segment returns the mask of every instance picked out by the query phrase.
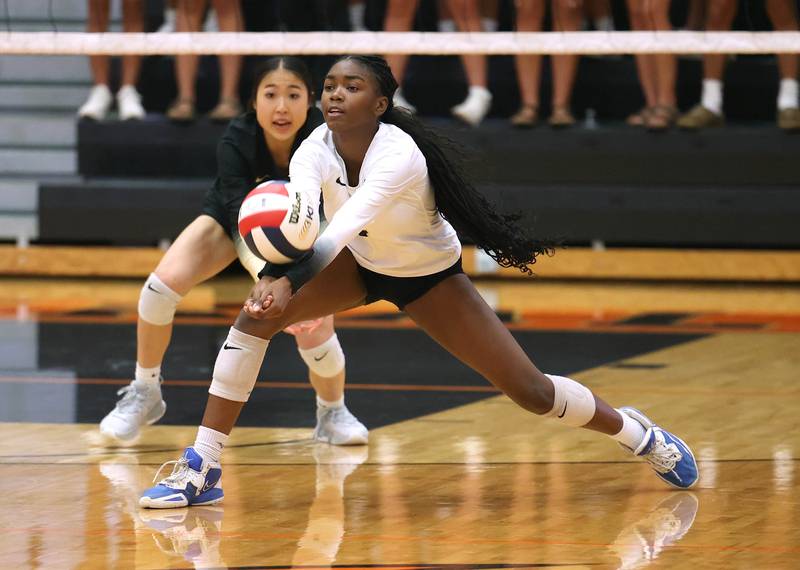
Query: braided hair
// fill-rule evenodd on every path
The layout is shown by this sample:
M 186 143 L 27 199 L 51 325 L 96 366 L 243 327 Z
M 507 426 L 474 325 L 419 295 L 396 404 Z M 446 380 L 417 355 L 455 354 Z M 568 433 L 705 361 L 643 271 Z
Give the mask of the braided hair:
M 527 274 L 533 274 L 529 267 L 540 254 L 553 255 L 557 243 L 532 237 L 519 223 L 520 214 L 499 214 L 488 200 L 465 175 L 462 147 L 451 139 L 426 126 L 405 109 L 393 106 L 393 96 L 398 85 L 385 59 L 379 56 L 349 55 L 338 59 L 355 61 L 368 70 L 374 77 L 381 94 L 388 98 L 388 107 L 380 118 L 382 122 L 395 125 L 411 136 L 425 157 L 438 211 L 454 228 L 460 236 L 482 249 L 502 267 L 515 267 Z

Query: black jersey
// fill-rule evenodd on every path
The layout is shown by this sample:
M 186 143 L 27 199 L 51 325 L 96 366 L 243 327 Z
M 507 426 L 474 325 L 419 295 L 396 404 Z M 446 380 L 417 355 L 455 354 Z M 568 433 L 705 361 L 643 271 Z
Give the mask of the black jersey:
M 239 209 L 245 197 L 257 184 L 269 180 L 288 179 L 288 170 L 277 167 L 266 145 L 263 129 L 258 124 L 255 111 L 250 111 L 232 120 L 217 145 L 217 176 L 212 187 L 207 193 L 202 213 L 212 216 L 231 236 L 236 235 Z M 308 135 L 317 127 L 323 123 L 322 114 L 315 106 L 309 109 L 307 120 L 298 132 L 290 152 L 290 158 Z

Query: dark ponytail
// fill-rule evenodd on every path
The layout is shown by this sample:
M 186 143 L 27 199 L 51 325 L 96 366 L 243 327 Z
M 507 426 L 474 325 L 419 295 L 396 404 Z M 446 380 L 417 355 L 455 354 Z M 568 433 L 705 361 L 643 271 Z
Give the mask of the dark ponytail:
M 426 126 L 403 107 L 394 107 L 392 100 L 398 85 L 384 57 L 356 55 L 342 57 L 360 63 L 374 75 L 382 95 L 388 97 L 388 106 L 381 118 L 383 122 L 397 126 L 411 136 L 426 159 L 429 178 L 434 191 L 436 203 L 439 212 L 463 238 L 472 242 L 487 253 L 502 267 L 515 267 L 527 274 L 532 273 L 528 266 L 535 263 L 537 255 L 553 255 L 556 242 L 535 239 L 519 224 L 520 214 L 499 214 L 493 206 L 465 175 L 462 147 L 458 143 Z

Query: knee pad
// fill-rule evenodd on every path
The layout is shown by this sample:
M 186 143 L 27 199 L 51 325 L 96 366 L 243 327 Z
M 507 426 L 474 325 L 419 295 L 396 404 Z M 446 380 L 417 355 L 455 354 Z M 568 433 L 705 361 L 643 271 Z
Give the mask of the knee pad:
M 317 347 L 310 349 L 304 349 L 298 348 L 298 352 L 311 371 L 322 377 L 333 377 L 340 373 L 345 367 L 345 356 L 335 332 L 329 339 Z
M 595 397 L 590 390 L 581 384 L 569 378 L 547 374 L 546 376 L 551 380 L 554 386 L 554 405 L 552 410 L 544 415 L 574 427 L 582 427 L 593 419 L 596 409 Z
M 269 341 L 264 339 L 246 334 L 231 327 L 228 335 L 219 352 L 214 368 L 211 385 L 209 389 L 209 394 L 225 399 L 240 402 L 246 402 L 256 382 Z
M 141 319 L 151 324 L 161 326 L 170 324 L 173 320 L 176 308 L 182 297 L 161 281 L 155 273 L 151 273 L 145 283 L 141 291 L 138 306 L 138 314 Z

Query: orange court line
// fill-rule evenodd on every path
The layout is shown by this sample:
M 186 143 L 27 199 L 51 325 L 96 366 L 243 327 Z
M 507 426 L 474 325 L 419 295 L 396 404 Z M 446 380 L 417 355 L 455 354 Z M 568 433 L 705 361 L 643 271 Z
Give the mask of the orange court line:
M 401 391 L 423 391 L 501 393 L 498 389 L 492 386 L 424 385 L 400 384 L 365 384 L 353 383 L 348 385 L 348 390 Z M 2 375 L 0 379 L 0 383 L 62 384 L 67 385 L 81 384 L 86 385 L 126 385 L 130 383 L 129 379 L 57 377 L 51 376 L 14 376 Z M 275 389 L 279 388 L 292 389 L 314 389 L 309 382 L 294 382 L 268 381 L 256 382 L 256 388 Z M 207 387 L 212 380 L 164 380 L 163 384 L 168 386 L 197 387 Z

